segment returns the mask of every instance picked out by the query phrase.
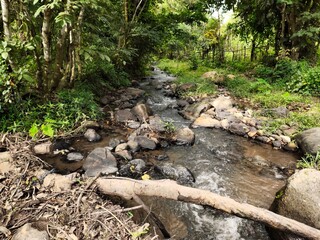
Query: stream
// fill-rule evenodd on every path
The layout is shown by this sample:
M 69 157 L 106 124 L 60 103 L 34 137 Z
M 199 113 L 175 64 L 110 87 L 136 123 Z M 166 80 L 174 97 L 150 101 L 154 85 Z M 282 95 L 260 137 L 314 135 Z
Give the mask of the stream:
M 159 160 L 155 160 L 155 155 L 163 155 L 168 156 L 167 162 L 187 167 L 192 173 L 195 179 L 194 187 L 212 191 L 221 195 L 230 197 L 240 202 L 250 203 L 255 206 L 269 209 L 277 192 L 284 186 L 290 170 L 294 169 L 298 156 L 294 153 L 271 149 L 271 145 L 255 142 L 220 129 L 202 128 L 193 129 L 196 139 L 193 146 L 172 146 L 152 151 L 141 152 L 147 157 L 143 158 L 154 164 L 160 164 Z M 238 240 L 266 240 L 270 239 L 267 232 L 262 224 L 223 213 L 208 207 L 161 199 L 149 198 L 143 200 L 152 210 L 156 214 L 170 234 L 172 239 L 200 240 L 205 239 Z M 190 126 L 191 121 L 182 118 L 172 106 L 176 103 L 176 99 L 165 96 L 163 88 L 159 87 L 175 79 L 175 78 L 155 68 L 152 76 L 145 78 L 140 82 L 140 87 L 147 92 L 147 102 L 155 114 L 159 115 L 162 120 L 173 124 L 176 129 Z M 72 147 L 81 151 L 84 155 L 96 148 L 108 146 L 110 139 L 115 138 L 126 140 L 127 136 L 127 130 L 120 127 L 105 129 L 101 133 L 102 141 L 94 143 L 89 142 L 83 138 L 78 138 L 72 143 Z M 73 164 L 67 163 L 58 156 L 45 159 L 57 169 L 71 171 L 81 168 L 83 161 Z
M 273 149 L 270 145 L 254 142 L 219 129 L 198 128 L 193 130 L 196 136 L 196 140 L 194 146 L 172 146 L 161 151 L 169 157 L 170 162 L 187 167 L 193 174 L 195 178 L 194 187 L 209 190 L 224 196 L 228 196 L 238 201 L 252 204 L 258 207 L 269 208 L 272 203 L 277 191 L 284 187 L 287 176 L 283 173 L 283 169 L 293 169 L 298 156 L 293 153 Z M 193 204 L 189 204 L 173 201 L 154 199 L 147 202 L 163 222 L 173 239 L 211 239 L 238 240 L 242 239 L 263 240 L 270 239 L 263 225 L 258 223 L 222 213 L 218 211 Z M 159 85 L 175 79 L 156 68 L 153 75 L 142 82 L 142 87 L 149 95 L 147 102 L 155 112 L 165 121 L 173 123 L 176 128 L 188 127 L 191 122 L 181 117 L 176 110 L 171 107 L 176 100 L 165 96 L 161 90 L 156 90 Z

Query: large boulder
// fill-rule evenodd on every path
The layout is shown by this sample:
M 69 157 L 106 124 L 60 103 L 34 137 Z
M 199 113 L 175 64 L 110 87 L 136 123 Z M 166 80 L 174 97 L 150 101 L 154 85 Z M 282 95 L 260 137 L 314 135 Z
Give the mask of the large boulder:
M 302 150 L 304 153 L 308 153 L 314 155 L 316 155 L 319 150 L 320 152 L 320 127 L 316 128 L 309 129 L 299 134 L 295 137 L 295 139 L 298 145 Z
M 193 175 L 190 171 L 190 170 L 183 166 L 179 165 L 174 165 L 171 163 L 165 163 L 163 164 L 155 167 L 155 171 L 163 175 L 163 177 L 175 180 L 176 181 L 180 184 L 186 185 L 188 184 L 192 184 L 195 180 Z
M 297 172 L 288 179 L 288 183 L 284 192 L 280 199 L 277 199 L 274 204 L 274 210 L 279 214 L 287 217 L 304 223 L 310 226 L 320 229 L 320 171 L 313 169 L 304 169 Z M 298 239 L 294 237 L 289 237 L 285 234 L 280 232 L 273 232 L 273 234 L 279 234 L 283 237 L 278 239 Z
M 117 166 L 117 162 L 115 158 L 112 154 L 111 151 L 106 148 L 97 148 L 90 152 L 89 154 L 85 160 L 83 166 L 84 171 L 85 169 L 85 174 L 88 176 L 96 176 L 100 173 L 107 175 L 108 174 L 112 174 L 117 172 L 118 170 Z

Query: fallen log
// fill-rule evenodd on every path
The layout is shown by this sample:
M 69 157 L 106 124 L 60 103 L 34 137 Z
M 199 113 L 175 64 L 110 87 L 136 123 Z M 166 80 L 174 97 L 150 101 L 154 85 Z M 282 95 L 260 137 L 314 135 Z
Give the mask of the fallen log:
M 109 195 L 115 195 L 131 201 L 136 196 L 152 196 L 186 202 L 213 207 L 224 212 L 263 223 L 273 228 L 293 233 L 299 236 L 311 239 L 320 239 L 320 230 L 314 228 L 302 223 L 277 214 L 265 209 L 256 207 L 246 203 L 240 203 L 228 197 L 224 197 L 206 190 L 204 190 L 178 185 L 175 181 L 169 180 L 137 180 L 125 178 L 100 178 L 96 181 L 99 190 L 103 193 Z

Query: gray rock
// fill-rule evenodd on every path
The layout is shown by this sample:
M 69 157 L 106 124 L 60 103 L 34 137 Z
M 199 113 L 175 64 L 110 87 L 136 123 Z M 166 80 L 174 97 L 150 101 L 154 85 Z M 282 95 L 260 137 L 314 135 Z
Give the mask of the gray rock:
M 195 128 L 199 127 L 216 128 L 220 128 L 221 126 L 221 124 L 219 120 L 213 118 L 209 115 L 205 114 L 201 114 L 201 116 L 196 119 L 192 124 L 192 127 Z
M 156 149 L 156 143 L 152 140 L 147 137 L 143 136 L 137 136 L 136 138 L 135 136 L 135 141 L 138 143 L 141 148 L 146 149 L 152 150 Z
M 137 120 L 137 117 L 132 113 L 130 109 L 120 109 L 122 110 L 117 110 L 115 114 L 115 118 L 117 122 L 121 122 L 123 123 L 128 122 L 133 120 L 133 121 Z
M 87 129 L 84 135 L 85 138 L 90 142 L 96 142 L 100 140 L 101 138 L 101 136 L 93 129 Z
M 53 145 L 50 141 L 47 142 L 35 145 L 33 148 L 34 153 L 37 155 L 49 154 L 51 152 Z
M 304 169 L 297 172 L 288 179 L 288 183 L 284 193 L 280 200 L 278 202 L 276 212 L 282 215 L 290 218 L 304 223 L 308 225 L 316 228 L 320 228 L 320 209 L 319 205 L 320 201 L 320 171 L 313 169 Z
M 85 160 L 83 167 L 87 176 L 96 176 L 100 173 L 105 174 L 112 174 L 118 171 L 117 164 L 117 162 L 115 158 L 109 150 L 105 148 L 97 148 L 90 152 L 89 154 Z
M 123 143 L 119 144 L 117 147 L 116 145 L 115 152 L 124 151 L 122 150 L 127 150 L 129 147 L 127 143 Z
M 121 142 L 118 138 L 112 138 L 111 140 L 110 138 L 109 145 L 112 149 L 113 149 L 117 147 Z
M 16 233 L 13 237 L 12 240 L 49 240 L 49 236 L 47 232 L 45 231 L 40 231 L 37 229 L 33 227 L 31 223 L 27 223 L 18 229 Z
M 319 150 L 320 152 L 320 127 L 316 127 L 318 128 L 307 129 L 309 130 L 304 131 L 296 136 L 295 139 L 298 145 L 305 154 L 308 153 L 314 155 L 316 155 Z
M 149 125 L 152 130 L 158 132 L 165 132 L 166 128 L 165 130 L 165 124 L 163 120 L 157 115 L 153 116 L 150 116 L 149 121 Z
M 220 110 L 232 108 L 233 103 L 230 97 L 220 96 L 214 100 L 210 103 L 218 112 Z
M 180 129 L 179 129 L 176 134 L 176 144 L 179 145 L 193 145 L 195 141 L 195 135 L 193 131 L 189 128 L 188 127 Z
M 271 141 L 268 137 L 264 136 L 257 136 L 255 139 L 261 142 L 265 143 L 269 143 Z
M 282 145 L 281 142 L 281 141 L 276 140 L 272 142 L 272 146 L 275 148 L 276 148 L 280 149 Z
M 122 150 L 114 152 L 119 156 L 125 159 L 126 160 L 131 160 L 132 158 L 132 157 L 131 153 L 127 150 Z
M 161 173 L 164 177 L 175 180 L 176 181 L 180 184 L 190 184 L 194 182 L 195 180 L 191 172 L 187 168 L 180 165 L 176 165 L 176 166 L 171 163 L 165 163 L 160 166 L 156 166 L 155 169 L 157 172 Z
M 148 105 L 144 104 L 138 104 L 133 108 L 132 108 L 131 112 L 138 118 L 141 123 L 144 123 L 150 118 L 148 117 L 152 115 L 152 111 L 151 109 Z
M 190 104 L 185 100 L 177 100 L 177 103 L 176 101 L 178 108 L 184 108 L 188 106 Z
M 197 103 L 188 106 L 185 110 L 180 112 L 181 115 L 185 118 L 190 120 L 194 120 L 200 116 L 200 114 L 208 110 L 209 108 L 209 104 L 205 101 Z
M 132 129 L 138 129 L 140 126 L 141 125 L 140 122 L 135 121 L 131 121 L 129 122 L 128 122 L 127 126 Z
M 131 151 L 134 153 L 138 151 L 140 147 L 138 143 L 135 141 L 131 140 L 130 139 L 127 143 Z
M 138 88 L 134 88 L 130 87 L 131 88 L 127 88 L 124 93 L 124 95 L 128 97 L 130 99 L 136 99 L 140 98 L 144 96 L 145 92 L 144 90 Z
M 76 162 L 80 161 L 84 159 L 84 157 L 81 153 L 77 152 L 70 152 L 72 153 L 68 153 L 67 156 L 67 160 L 70 161 L 76 161 Z
M 119 172 L 121 176 L 134 177 L 141 176 L 146 169 L 146 165 L 144 161 L 141 159 L 133 159 L 135 160 L 131 160 L 128 164 L 124 165 L 121 167 Z
M 242 136 L 249 132 L 250 130 L 250 128 L 246 125 L 243 123 L 231 123 L 229 127 L 229 131 L 238 135 Z
M 264 110 L 263 114 L 264 113 L 266 115 L 274 117 L 286 117 L 288 115 L 289 111 L 286 107 L 282 106 L 281 106 L 277 108 L 268 109 Z

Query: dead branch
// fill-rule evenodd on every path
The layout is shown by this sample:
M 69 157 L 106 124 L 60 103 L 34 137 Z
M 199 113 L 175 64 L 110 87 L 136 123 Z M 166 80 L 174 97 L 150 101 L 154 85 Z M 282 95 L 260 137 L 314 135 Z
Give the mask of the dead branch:
M 320 239 L 320 230 L 311 227 L 302 223 L 277 214 L 265 209 L 256 207 L 246 203 L 240 203 L 228 197 L 224 197 L 206 190 L 203 190 L 179 185 L 175 182 L 170 180 L 150 180 L 142 181 L 124 178 L 99 178 L 97 182 L 98 189 L 105 194 L 119 196 L 128 200 L 133 199 L 135 195 L 142 196 L 153 196 L 180 201 L 209 206 L 227 213 L 259 222 L 263 223 L 273 228 L 294 233 L 294 234 L 311 239 Z

